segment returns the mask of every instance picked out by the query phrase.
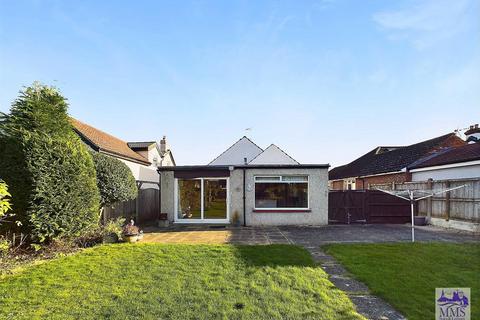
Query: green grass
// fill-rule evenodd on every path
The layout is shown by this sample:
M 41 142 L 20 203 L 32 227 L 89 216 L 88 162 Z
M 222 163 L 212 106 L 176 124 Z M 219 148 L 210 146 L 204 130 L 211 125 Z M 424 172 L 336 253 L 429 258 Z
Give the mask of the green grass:
M 307 251 L 299 247 L 286 245 L 257 246 L 204 245 L 120 244 L 95 247 L 71 256 L 64 257 L 39 265 L 33 266 L 18 274 L 5 277 L 0 283 L 0 319 L 98 319 L 102 318 L 119 319 L 356 319 L 362 319 L 344 293 L 334 287 L 321 269 L 315 265 Z
M 435 287 L 441 287 L 453 288 L 458 287 L 471 287 L 472 312 L 471 319 L 480 319 L 480 305 L 478 301 L 480 297 L 480 244 L 414 243 L 416 244 L 404 243 L 402 244 L 360 244 L 348 245 L 338 244 L 325 246 L 324 249 L 338 260 L 357 278 L 368 285 L 374 294 L 382 297 L 405 315 L 410 320 L 431 319 L 435 318 Z

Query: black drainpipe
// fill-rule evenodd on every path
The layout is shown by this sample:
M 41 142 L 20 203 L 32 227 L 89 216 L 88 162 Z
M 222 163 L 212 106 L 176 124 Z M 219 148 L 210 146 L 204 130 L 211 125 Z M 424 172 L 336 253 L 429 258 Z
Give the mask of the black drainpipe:
M 243 219 L 244 221 L 243 226 L 245 227 L 247 226 L 246 221 L 246 206 L 245 208 L 246 202 L 246 170 L 247 169 L 243 168 Z
M 162 214 L 161 199 L 162 199 L 161 196 L 161 172 L 157 167 L 157 171 L 159 175 L 159 184 L 158 186 L 159 190 L 159 194 L 158 198 L 159 202 L 159 210 L 157 219 L 159 220 L 160 218 L 161 212 Z

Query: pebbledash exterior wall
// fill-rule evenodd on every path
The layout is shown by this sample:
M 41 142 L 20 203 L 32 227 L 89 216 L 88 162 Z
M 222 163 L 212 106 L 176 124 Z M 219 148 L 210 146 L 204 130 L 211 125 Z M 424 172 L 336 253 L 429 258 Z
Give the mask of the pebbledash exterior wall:
M 247 226 L 299 225 L 324 225 L 328 224 L 328 168 L 323 168 L 307 169 L 303 168 L 275 169 L 247 169 L 245 171 L 245 203 L 246 211 L 245 213 Z M 309 208 L 308 212 L 284 212 L 280 211 L 260 212 L 255 212 L 254 207 L 254 176 L 259 175 L 307 175 L 309 180 Z M 236 213 L 243 226 L 244 223 L 243 216 L 243 169 L 239 168 L 235 168 L 230 174 L 229 181 L 229 189 L 230 203 L 229 214 L 230 222 Z M 161 171 L 161 209 L 163 213 L 167 213 L 170 221 L 174 221 L 174 176 L 173 171 Z

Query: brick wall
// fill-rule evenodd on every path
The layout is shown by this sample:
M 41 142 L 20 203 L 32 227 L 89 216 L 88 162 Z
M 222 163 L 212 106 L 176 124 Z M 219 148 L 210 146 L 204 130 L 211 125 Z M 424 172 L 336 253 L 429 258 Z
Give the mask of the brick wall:
M 337 181 L 332 181 L 331 188 L 334 190 L 343 190 L 344 185 L 343 180 L 335 180 Z
M 392 174 L 372 176 L 371 177 L 357 178 L 356 181 L 356 189 L 368 189 L 369 185 L 376 184 L 397 183 L 401 183 L 411 181 L 411 173 L 399 173 L 397 174 Z

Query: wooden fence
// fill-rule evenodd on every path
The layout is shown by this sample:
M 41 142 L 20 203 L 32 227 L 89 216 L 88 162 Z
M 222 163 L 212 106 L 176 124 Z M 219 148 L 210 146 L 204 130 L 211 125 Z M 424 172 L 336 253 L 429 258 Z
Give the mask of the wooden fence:
M 370 190 L 334 190 L 329 192 L 329 224 L 345 224 L 366 223 L 371 224 L 378 223 L 401 224 L 411 221 L 410 203 L 407 201 L 380 191 Z
M 119 202 L 110 207 L 104 207 L 104 219 L 107 220 L 122 217 L 129 219 L 134 219 L 137 224 L 143 225 L 153 223 L 158 219 L 160 211 L 159 200 L 159 190 L 152 188 L 138 189 L 138 195 L 136 199 L 124 202 Z
M 400 183 L 394 184 L 383 184 L 371 185 L 370 189 L 377 188 L 391 190 L 393 189 L 398 190 L 414 189 L 419 190 L 436 190 L 452 188 L 459 186 L 465 185 L 465 187 L 441 194 L 435 196 L 430 198 L 419 201 L 416 208 L 417 214 L 435 218 L 452 219 L 476 223 L 480 222 L 480 179 L 464 179 L 460 180 L 452 180 L 413 182 Z

